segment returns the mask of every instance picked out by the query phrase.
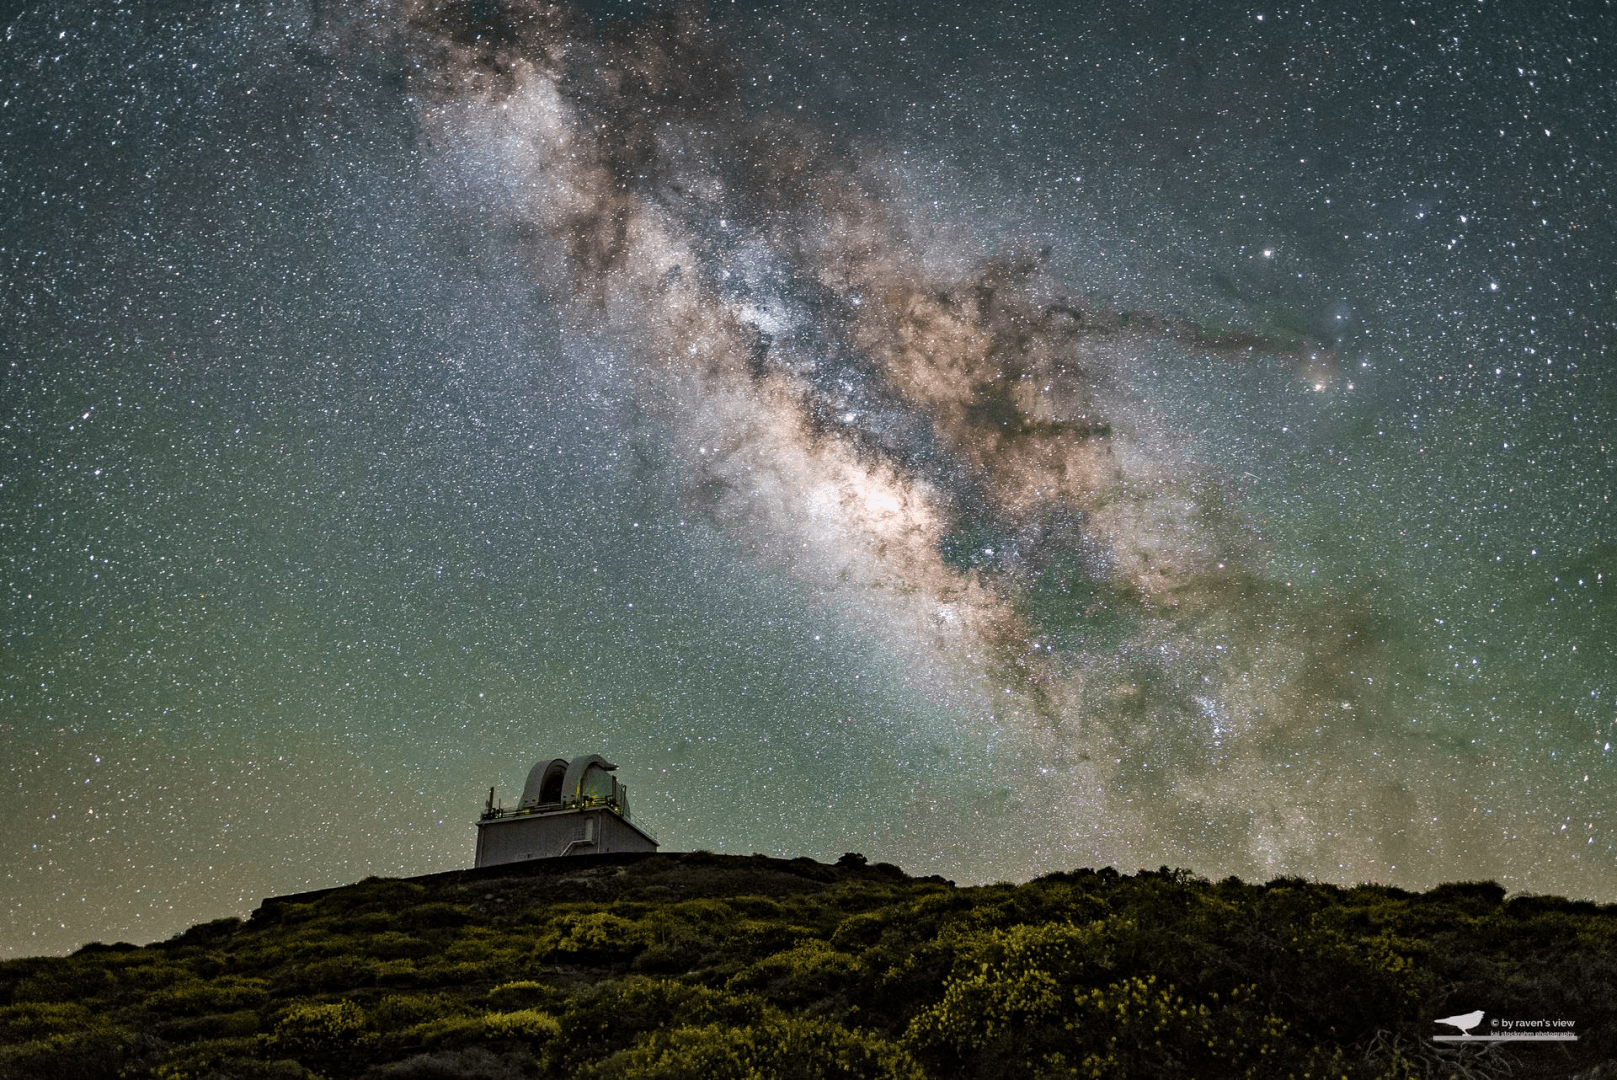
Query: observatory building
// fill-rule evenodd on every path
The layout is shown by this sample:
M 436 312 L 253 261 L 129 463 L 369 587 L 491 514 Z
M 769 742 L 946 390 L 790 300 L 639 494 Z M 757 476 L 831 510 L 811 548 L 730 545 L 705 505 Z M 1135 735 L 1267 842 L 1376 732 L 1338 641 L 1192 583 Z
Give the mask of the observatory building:
M 596 754 L 568 761 L 560 758 L 536 763 L 529 774 L 519 806 L 514 811 L 495 807 L 493 788 L 477 826 L 475 867 L 582 854 L 657 851 L 657 841 L 630 821 L 626 789 L 611 774 L 617 767 Z

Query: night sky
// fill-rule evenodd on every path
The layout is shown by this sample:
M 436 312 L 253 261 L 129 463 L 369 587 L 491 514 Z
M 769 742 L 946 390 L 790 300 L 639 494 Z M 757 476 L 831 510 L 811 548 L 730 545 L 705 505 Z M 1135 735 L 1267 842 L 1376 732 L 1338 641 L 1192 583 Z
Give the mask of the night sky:
M 831 858 L 850 850 L 967 883 L 1095 865 L 1405 885 L 1488 878 L 1520 891 L 1617 900 L 1617 370 L 1617 9 L 1606 3 L 926 5 L 843 3 L 674 9 L 379 1 L 346 5 L 32 4 L 6 15 L 0 80 L 0 956 L 64 951 L 91 940 L 148 942 L 284 892 L 468 866 L 486 791 L 512 805 L 534 760 L 599 752 L 619 764 L 639 822 L 668 848 Z

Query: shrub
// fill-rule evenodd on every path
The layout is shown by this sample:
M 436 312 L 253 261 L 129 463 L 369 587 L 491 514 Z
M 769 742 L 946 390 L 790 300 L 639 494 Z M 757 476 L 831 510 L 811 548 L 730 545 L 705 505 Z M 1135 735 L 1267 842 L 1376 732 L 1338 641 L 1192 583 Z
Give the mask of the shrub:
M 740 914 L 751 918 L 770 919 L 783 919 L 786 910 L 780 902 L 767 896 L 751 894 L 727 897 L 724 903 Z
M 736 960 L 744 961 L 763 958 L 792 947 L 802 939 L 822 937 L 825 932 L 815 927 L 791 922 L 781 919 L 762 919 L 745 918 L 737 920 L 730 928 L 725 945 Z
M 604 960 L 627 959 L 644 949 L 652 937 L 648 927 L 608 912 L 564 916 L 539 943 L 535 953 L 543 959 Z
M 464 1015 L 472 1011 L 462 1001 L 444 994 L 388 994 L 366 1010 L 367 1023 L 374 1031 L 383 1032 L 396 1031 L 441 1017 Z
M 542 1044 L 559 1036 L 562 1030 L 560 1022 L 550 1014 L 532 1009 L 438 1018 L 410 1028 L 400 1034 L 403 1042 L 430 1048 L 458 1047 L 493 1041 L 519 1040 Z
M 139 991 L 159 989 L 196 978 L 193 965 L 173 961 L 164 953 L 153 950 L 121 951 L 100 957 L 98 962 L 116 981 L 120 989 L 126 991 Z
M 534 980 L 517 980 L 500 984 L 490 989 L 488 995 L 491 1003 L 504 1009 L 545 1005 L 560 1006 L 566 999 L 566 995 L 561 991 Z
M 0 1044 L 20 1043 L 84 1029 L 92 1025 L 92 1013 L 83 1005 L 76 1002 L 26 1002 L 21 1004 L 0 1008 Z
M 156 992 L 148 996 L 147 1001 L 153 1010 L 175 1016 L 192 1016 L 260 1007 L 268 1001 L 268 986 L 262 979 L 225 976 L 211 981 L 192 979 Z
M 292 1003 L 282 1012 L 268 1041 L 272 1050 L 317 1068 L 334 1067 L 340 1070 L 357 1062 L 365 1050 L 375 1043 L 375 1036 L 368 1031 L 364 1010 L 350 999 L 331 1003 L 305 1001 Z
M 171 1042 L 190 1042 L 215 1039 L 248 1036 L 257 1033 L 260 1027 L 260 1016 L 256 1010 L 247 1009 L 198 1017 L 189 1017 L 158 1023 L 156 1030 L 160 1036 Z
M 288 988 L 302 990 L 306 992 L 327 990 L 340 991 L 374 984 L 379 965 L 375 960 L 349 955 L 344 955 L 314 961 L 300 967 L 292 967 L 282 974 Z
M 548 1040 L 561 1034 L 560 1022 L 548 1013 L 533 1009 L 524 1009 L 510 1012 L 495 1012 L 486 1014 L 481 1018 L 486 1037 L 498 1039 L 518 1038 L 532 1040 Z
M 387 1042 L 393 1047 L 430 1048 L 465 1046 L 481 1042 L 484 1031 L 481 1017 L 462 1014 L 434 1018 L 411 1026 L 399 1032 Z
M 455 986 L 484 982 L 491 976 L 500 976 L 512 969 L 520 966 L 513 956 L 498 963 L 466 960 L 456 961 L 439 961 L 416 968 L 416 987 Z
M 542 941 L 539 937 L 509 928 L 469 927 L 458 935 L 439 952 L 421 965 L 423 971 L 443 965 L 451 965 L 463 962 L 475 964 L 485 969 L 484 978 L 509 978 L 529 969 L 536 949 Z
M 369 956 L 384 960 L 421 958 L 435 951 L 433 943 L 393 930 L 366 936 L 356 943 L 359 949 Z
M 961 1053 L 984 1049 L 1010 1031 L 1049 1023 L 1069 1010 L 1075 977 L 1093 962 L 1099 935 L 1091 929 L 1067 925 L 1021 926 L 1003 930 L 976 931 L 960 939 L 954 973 L 946 981 L 942 1000 L 915 1015 L 906 1038 L 920 1048 L 945 1048 Z
M 377 985 L 399 987 L 414 985 L 417 980 L 417 973 L 414 961 L 409 959 L 400 959 L 380 962 L 375 966 L 374 979 Z
M 847 953 L 835 950 L 825 941 L 814 939 L 750 965 L 729 980 L 726 989 L 759 991 L 777 1005 L 799 1005 L 823 999 L 842 991 L 856 980 L 862 970 L 858 959 Z
M 734 919 L 737 913 L 733 907 L 723 901 L 711 899 L 694 899 L 678 902 L 665 909 L 668 916 L 678 921 L 699 924 L 724 924 Z
M 867 948 L 876 944 L 894 923 L 902 920 L 903 916 L 888 908 L 876 911 L 859 913 L 843 919 L 837 926 L 830 939 L 831 943 L 839 949 Z
M 1449 904 L 1473 914 L 1486 914 L 1504 903 L 1506 890 L 1494 881 L 1481 882 L 1461 882 L 1441 884 L 1430 890 L 1425 896 L 1426 901 Z
M 832 1077 L 848 1080 L 923 1080 L 924 1076 L 916 1062 L 900 1047 L 879 1038 L 823 1021 L 777 1018 L 757 1026 L 739 1027 L 711 1025 L 657 1031 L 640 1046 L 618 1052 L 583 1073 L 598 1080 L 759 1080 L 819 1080 Z

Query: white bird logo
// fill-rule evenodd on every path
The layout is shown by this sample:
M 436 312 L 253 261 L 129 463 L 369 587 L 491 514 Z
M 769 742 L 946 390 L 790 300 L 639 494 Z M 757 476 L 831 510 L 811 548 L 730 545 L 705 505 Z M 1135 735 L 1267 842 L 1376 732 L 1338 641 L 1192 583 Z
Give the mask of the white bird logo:
M 1455 1027 L 1469 1037 L 1470 1029 L 1478 1025 L 1484 1016 L 1484 1011 L 1480 1010 L 1469 1013 L 1435 1020 L 1434 1022 Z

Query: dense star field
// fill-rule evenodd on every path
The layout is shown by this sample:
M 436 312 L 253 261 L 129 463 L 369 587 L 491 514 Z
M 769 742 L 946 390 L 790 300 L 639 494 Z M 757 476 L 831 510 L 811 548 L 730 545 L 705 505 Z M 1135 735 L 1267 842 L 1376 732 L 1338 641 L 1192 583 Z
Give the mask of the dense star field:
M 7 18 L 0 67 L 0 956 L 62 951 L 91 940 L 151 940 L 284 892 L 469 865 L 473 821 L 490 785 L 511 805 L 534 759 L 598 752 L 619 763 L 639 821 L 668 848 L 823 858 L 850 850 L 969 883 L 1105 864 L 1422 887 L 1463 878 L 1610 902 L 1617 897 L 1617 587 L 1614 146 L 1617 15 L 1610 4 L 1068 5 L 673 7 L 381 1 L 308 5 L 31 4 Z

